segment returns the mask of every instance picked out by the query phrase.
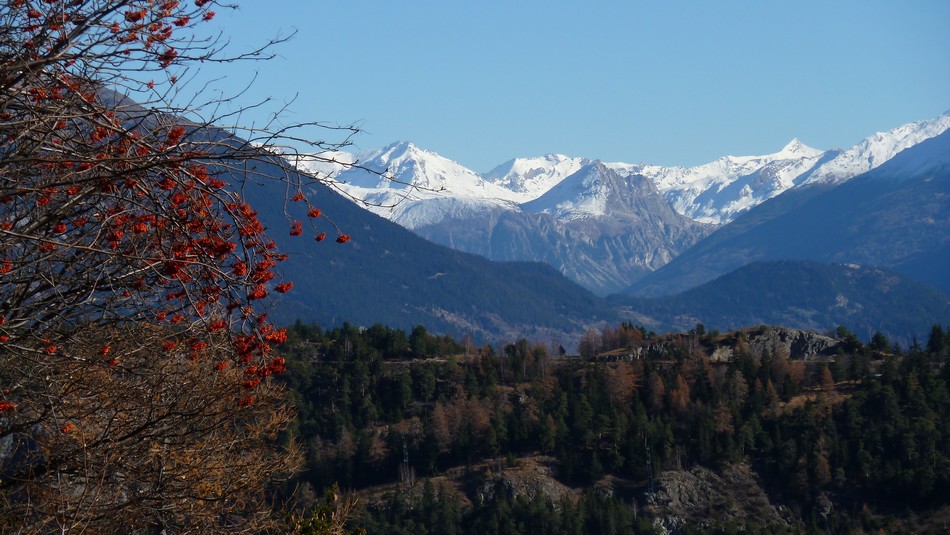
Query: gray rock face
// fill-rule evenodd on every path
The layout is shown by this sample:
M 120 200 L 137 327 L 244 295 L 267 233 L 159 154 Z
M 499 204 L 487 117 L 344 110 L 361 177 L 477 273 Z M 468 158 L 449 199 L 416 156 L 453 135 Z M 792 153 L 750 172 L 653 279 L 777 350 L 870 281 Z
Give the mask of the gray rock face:
M 661 267 L 712 231 L 715 227 L 695 222 L 677 213 L 649 180 L 639 175 L 623 176 L 596 161 L 577 172 L 541 197 L 512 211 L 496 209 L 459 214 L 435 224 L 416 227 L 414 232 L 434 242 L 499 261 L 521 260 L 545 262 L 560 270 L 564 275 L 597 294 L 606 295 L 625 288 L 643 276 Z
M 811 360 L 833 355 L 840 341 L 835 338 L 823 335 L 812 331 L 781 327 L 763 326 L 744 329 L 727 334 L 716 342 L 710 342 L 695 334 L 667 334 L 649 340 L 638 346 L 630 348 L 615 360 L 633 360 L 659 358 L 672 354 L 700 356 L 716 361 L 730 361 L 735 355 L 734 346 L 738 337 L 743 337 L 746 341 L 749 353 L 759 360 L 766 354 L 783 356 L 790 359 Z
M 565 497 L 573 494 L 570 489 L 556 480 L 550 466 L 529 459 L 520 468 L 510 468 L 488 477 L 479 487 L 474 498 L 480 503 L 487 503 L 493 501 L 498 493 L 502 493 L 510 499 L 524 498 L 530 500 L 539 495 L 555 504 Z
M 789 529 L 799 527 L 793 516 L 787 511 L 773 505 L 760 485 L 754 472 L 745 464 L 730 465 L 718 474 L 704 467 L 696 467 L 688 471 L 665 471 L 658 476 L 655 491 L 646 495 L 647 509 L 655 515 L 654 525 L 661 532 L 673 534 L 679 533 L 687 526 L 703 529 L 723 525 L 732 522 L 742 526 L 747 525 L 779 527 Z
M 767 351 L 775 354 L 780 350 L 789 358 L 808 360 L 832 354 L 839 343 L 837 339 L 810 331 L 780 327 L 767 327 L 751 331 L 749 335 L 749 344 L 750 352 L 754 355 L 762 355 Z

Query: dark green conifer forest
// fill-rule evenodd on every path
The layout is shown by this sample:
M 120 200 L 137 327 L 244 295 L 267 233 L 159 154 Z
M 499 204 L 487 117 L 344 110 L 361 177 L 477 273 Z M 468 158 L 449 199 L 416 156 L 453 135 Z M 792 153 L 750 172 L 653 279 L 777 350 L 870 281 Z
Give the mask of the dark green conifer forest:
M 309 498 L 336 484 L 360 501 L 349 524 L 370 533 L 654 533 L 673 512 L 661 499 L 670 474 L 695 473 L 704 468 L 721 475 L 745 466 L 762 495 L 750 499 L 730 495 L 702 511 L 690 513 L 674 530 L 683 533 L 731 532 L 764 533 L 941 532 L 950 517 L 950 368 L 946 367 L 950 336 L 937 324 L 926 343 L 901 349 L 878 333 L 866 344 L 843 328 L 834 333 L 840 341 L 831 354 L 800 358 L 781 346 L 749 345 L 752 329 L 722 334 L 699 326 L 685 334 L 657 335 L 627 323 L 588 334 L 581 345 L 581 357 L 522 340 L 493 348 L 433 335 L 420 325 L 409 333 L 377 325 L 365 330 L 348 325 L 327 331 L 299 322 L 288 331 L 286 380 L 300 412 L 292 435 L 306 449 L 306 468 L 296 483 L 295 506 L 311 507 Z M 763 499 L 779 515 L 750 515 Z M 710 358 L 722 347 L 732 351 L 729 359 Z

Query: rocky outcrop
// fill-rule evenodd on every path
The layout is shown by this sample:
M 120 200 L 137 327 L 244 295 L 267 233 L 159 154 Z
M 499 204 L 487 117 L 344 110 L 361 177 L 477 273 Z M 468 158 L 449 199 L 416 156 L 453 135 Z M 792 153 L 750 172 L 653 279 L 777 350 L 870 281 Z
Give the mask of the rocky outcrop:
M 524 458 L 519 461 L 519 467 L 507 468 L 495 474 L 489 474 L 477 489 L 475 499 L 479 503 L 485 503 L 492 502 L 498 493 L 503 493 L 510 499 L 525 498 L 530 500 L 539 495 L 553 503 L 557 503 L 566 496 L 573 496 L 572 490 L 555 479 L 551 466 L 547 463 L 539 461 L 535 458 Z
M 754 355 L 761 355 L 768 351 L 774 355 L 782 351 L 787 358 L 808 360 L 832 355 L 840 342 L 835 338 L 804 330 L 781 327 L 763 327 L 748 331 L 748 341 L 750 352 Z
M 759 360 L 765 354 L 783 356 L 790 359 L 809 360 L 820 359 L 834 355 L 840 342 L 838 339 L 812 331 L 782 327 L 762 326 L 734 331 L 714 339 L 691 332 L 686 334 L 676 333 L 662 335 L 649 339 L 634 347 L 603 353 L 597 356 L 598 359 L 612 361 L 620 360 L 665 359 L 672 355 L 689 356 L 702 356 L 714 361 L 727 362 L 734 358 L 740 339 L 750 354 Z
M 686 526 L 702 529 L 722 527 L 732 524 L 741 530 L 746 526 L 769 527 L 791 529 L 800 527 L 793 515 L 783 507 L 773 505 L 759 483 L 756 475 L 746 463 L 727 466 L 720 474 L 703 467 L 696 467 L 687 471 L 665 471 L 658 476 L 655 491 L 646 495 L 647 511 L 654 516 L 654 525 L 661 532 L 671 534 L 681 533 Z

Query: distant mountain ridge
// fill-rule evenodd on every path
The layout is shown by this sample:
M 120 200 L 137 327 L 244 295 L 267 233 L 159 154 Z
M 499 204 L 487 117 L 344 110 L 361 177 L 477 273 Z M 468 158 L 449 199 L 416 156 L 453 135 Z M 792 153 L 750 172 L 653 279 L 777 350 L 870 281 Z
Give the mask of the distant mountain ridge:
M 819 331 L 842 325 L 867 341 L 878 330 L 907 347 L 915 338 L 921 339 L 932 325 L 950 319 L 950 297 L 929 286 L 909 279 L 893 271 L 853 264 L 826 264 L 809 261 L 782 260 L 753 262 L 709 282 L 676 295 L 660 298 L 639 298 L 617 295 L 610 298 L 611 303 L 625 308 L 634 320 L 659 331 L 688 329 L 701 322 L 709 328 L 728 330 L 757 325 L 775 325 Z
M 728 156 L 696 167 L 667 167 L 642 164 L 608 163 L 556 154 L 513 159 L 482 175 L 406 141 L 352 157 L 364 167 L 387 172 L 390 180 L 360 169 L 345 169 L 335 176 L 342 190 L 368 203 L 370 210 L 438 243 L 495 260 L 544 261 L 593 292 L 605 295 L 633 284 L 679 255 L 712 231 L 785 192 L 810 185 L 836 185 L 885 162 L 902 150 L 950 129 L 950 112 L 932 120 L 908 124 L 870 137 L 850 149 L 824 151 L 809 147 L 796 138 L 776 153 L 762 156 Z M 652 189 L 644 187 L 643 181 L 651 183 Z
M 712 228 L 695 222 L 675 212 L 649 180 L 637 175 L 623 176 L 599 162 L 591 162 L 534 200 L 520 205 L 490 206 L 486 203 L 432 200 L 415 204 L 409 211 L 429 203 L 453 203 L 451 210 L 442 206 L 442 213 L 452 215 L 412 229 L 418 234 L 430 240 L 496 260 L 529 260 L 545 262 L 557 268 L 566 276 L 597 294 L 604 295 L 620 290 L 642 276 L 660 267 L 710 232 Z
M 853 147 L 844 151 L 828 162 L 801 176 L 796 180 L 795 185 L 822 183 L 839 184 L 882 165 L 904 150 L 919 144 L 926 140 L 936 137 L 950 129 L 950 110 L 935 119 L 927 121 L 919 121 L 903 125 L 886 132 L 879 132 L 867 138 Z
M 705 316 L 709 306 L 722 308 L 740 322 L 787 322 L 793 326 L 826 329 L 841 323 L 857 332 L 872 328 L 865 311 L 886 309 L 916 325 L 943 321 L 942 299 L 922 285 L 908 286 L 906 280 L 882 270 L 858 270 L 884 276 L 850 276 L 851 286 L 839 282 L 838 268 L 764 269 L 771 278 L 761 278 L 762 269 L 744 268 L 723 279 L 731 283 L 713 294 L 729 298 L 702 298 L 698 304 L 689 295 L 648 301 L 626 295 L 603 300 L 573 284 L 553 268 L 540 263 L 498 263 L 433 244 L 322 187 L 314 186 L 310 198 L 354 239 L 341 246 L 288 236 L 282 185 L 264 182 L 245 191 L 282 249 L 291 255 L 281 271 L 294 283 L 293 291 L 281 297 L 273 311 L 275 320 L 286 323 L 298 318 L 334 326 L 346 321 L 367 326 L 378 322 L 405 329 L 421 323 L 435 332 L 472 335 L 476 339 L 511 340 L 520 337 L 545 341 L 558 340 L 569 348 L 587 328 L 618 322 L 623 316 L 654 325 L 670 325 L 664 314 L 678 321 L 708 317 L 709 327 L 722 328 L 715 316 Z M 939 173 L 947 167 L 949 133 L 907 150 L 882 168 L 841 186 L 816 184 L 800 190 L 811 193 L 796 204 L 801 205 L 825 192 L 870 182 L 891 191 L 904 190 L 912 195 L 907 199 L 923 217 L 936 217 L 933 229 L 950 228 L 938 210 L 927 212 L 914 184 L 947 185 Z M 493 214 L 498 221 L 480 241 L 494 245 L 545 246 L 540 237 L 557 244 L 565 232 L 578 237 L 590 225 L 589 236 L 600 236 L 591 245 L 601 244 L 616 257 L 633 258 L 623 248 L 628 237 L 598 235 L 606 227 L 600 217 L 578 217 L 566 228 L 542 208 L 538 213 L 500 209 Z M 589 189 L 628 193 L 614 200 L 628 209 L 613 208 L 607 212 L 615 218 L 622 214 L 632 218 L 664 212 L 684 224 L 683 232 L 695 223 L 672 210 L 652 182 L 642 177 L 621 175 L 606 165 L 590 161 L 571 181 L 592 183 Z M 799 196 L 786 194 L 763 204 L 719 231 L 755 227 L 744 220 L 774 204 L 786 207 Z M 802 284 L 838 290 L 813 292 L 818 303 L 805 306 L 797 300 L 805 294 Z M 519 232 L 519 223 L 542 232 L 525 240 L 503 239 L 502 234 Z M 833 316 L 839 292 L 852 306 L 849 316 Z M 258 177 L 283 172 L 262 162 L 249 172 Z M 923 194 L 937 208 L 947 192 L 932 188 Z M 902 336 L 906 328 L 884 323 L 880 328 L 890 336 Z M 651 224 L 613 221 L 620 229 L 649 228 Z M 758 302 L 787 315 L 774 318 L 763 314 Z M 291 204 L 289 217 L 305 218 L 304 207 Z M 461 200 L 434 198 L 425 202 L 452 202 L 464 207 Z M 914 169 L 920 179 L 891 171 Z M 698 246 L 677 256 L 688 259 L 694 250 L 709 251 Z M 587 265 L 608 268 L 613 264 L 593 261 Z M 763 279 L 766 291 L 748 282 Z M 927 251 L 909 243 L 925 260 Z M 880 299 L 869 304 L 863 300 L 869 294 Z M 836 210 L 846 203 L 838 199 L 833 201 Z M 556 209 L 560 204 L 552 201 L 544 206 Z M 869 206 L 857 201 L 859 211 Z M 907 232 L 895 226 L 897 234 Z
M 650 179 L 679 213 L 703 223 L 724 224 L 750 208 L 795 186 L 812 183 L 839 183 L 877 167 L 901 151 L 950 129 L 950 111 L 934 119 L 904 124 L 889 131 L 875 133 L 851 148 L 824 150 L 809 147 L 796 138 L 776 153 L 759 156 L 725 156 L 709 163 L 691 167 L 604 162 L 606 166 L 621 174 L 638 174 Z M 397 142 L 382 148 L 349 156 L 365 167 L 382 171 L 388 169 L 394 181 L 383 180 L 358 169 L 340 171 L 336 176 L 344 188 L 356 197 L 374 202 L 386 199 L 392 203 L 401 199 L 406 204 L 437 197 L 522 204 L 537 198 L 594 160 L 551 153 L 540 157 L 519 157 L 499 165 L 487 173 L 480 174 L 435 153 L 418 147 L 410 142 Z M 399 219 L 400 210 L 381 209 L 376 212 L 411 229 Z
M 794 188 L 751 209 L 663 267 L 637 281 L 626 292 L 643 296 L 672 295 L 697 286 L 752 262 L 771 260 L 807 260 L 888 267 L 950 293 L 950 132 L 946 131 L 906 149 L 874 169 L 837 185 L 822 180 Z
M 379 322 L 405 330 L 421 323 L 435 332 L 472 336 L 477 340 L 510 341 L 520 337 L 570 346 L 587 330 L 632 317 L 667 325 L 708 316 L 711 328 L 762 322 L 830 328 L 841 322 L 855 331 L 885 330 L 890 335 L 949 320 L 946 296 L 884 269 L 790 261 L 745 265 L 768 258 L 768 253 L 803 256 L 811 246 L 822 262 L 856 262 L 868 267 L 881 258 L 901 273 L 921 272 L 947 287 L 950 258 L 950 132 L 944 132 L 906 148 L 871 171 L 838 185 L 822 181 L 797 187 L 746 212 L 705 239 L 711 229 L 675 212 L 651 179 L 599 162 L 556 155 L 525 162 L 511 161 L 491 180 L 471 175 L 446 158 L 418 166 L 416 159 L 434 156 L 410 144 L 397 144 L 377 154 L 410 177 L 420 170 L 439 173 L 417 193 L 421 201 L 398 206 L 408 212 L 434 202 L 455 210 L 432 228 L 447 228 L 468 218 L 489 218 L 491 226 L 463 228 L 448 237 L 479 233 L 494 251 L 521 247 L 534 252 L 575 249 L 575 257 L 585 259 L 572 275 L 615 281 L 617 266 L 643 271 L 647 285 L 680 281 L 698 266 L 713 266 L 715 274 L 701 273 L 707 285 L 671 298 L 647 299 L 619 294 L 604 300 L 566 279 L 554 255 L 541 262 L 496 262 L 434 244 L 392 222 L 368 212 L 320 183 L 320 178 L 337 174 L 356 158 L 344 152 L 296 162 L 318 175 L 302 178 L 310 197 L 333 221 L 317 220 L 324 231 L 336 226 L 353 237 L 347 244 L 315 243 L 309 227 L 302 238 L 288 234 L 290 220 L 308 220 L 307 205 L 287 202 L 287 166 L 275 157 L 217 170 L 225 178 L 234 178 L 281 250 L 290 255 L 279 271 L 295 285 L 289 294 L 274 294 L 273 320 L 287 324 L 296 319 L 328 326 L 346 322 L 366 326 Z M 517 195 L 507 199 L 451 198 L 437 193 L 457 177 L 471 181 L 472 189 L 490 191 L 500 181 L 519 187 L 530 202 L 519 202 Z M 812 303 L 802 302 L 809 281 L 829 285 L 833 291 L 812 291 Z M 206 135 L 222 145 L 233 141 L 224 130 L 209 128 Z M 784 152 L 809 152 L 793 142 Z M 825 313 L 837 309 L 853 311 L 845 317 Z M 662 245 L 640 257 L 648 242 Z M 549 181 L 558 183 L 534 197 Z M 680 290 L 698 286 L 695 279 Z M 880 239 L 862 240 L 868 234 Z
M 648 165 L 634 165 L 614 164 L 617 169 L 625 172 L 641 174 L 653 180 L 678 212 L 698 221 L 716 224 L 726 223 L 742 212 L 761 202 L 777 195 L 793 186 L 796 177 L 837 156 L 838 151 L 823 151 L 806 146 L 797 139 L 793 139 L 781 150 L 772 154 L 760 156 L 725 156 L 707 164 L 693 167 L 668 167 Z

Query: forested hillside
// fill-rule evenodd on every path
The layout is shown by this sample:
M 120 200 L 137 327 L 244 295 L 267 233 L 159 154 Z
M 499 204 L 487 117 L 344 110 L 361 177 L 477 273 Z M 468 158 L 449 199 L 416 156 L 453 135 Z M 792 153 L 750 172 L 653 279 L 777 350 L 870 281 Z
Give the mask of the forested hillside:
M 831 344 L 788 343 L 787 330 L 762 328 L 725 333 L 706 332 L 701 325 L 687 333 L 659 336 L 628 324 L 585 336 L 581 357 L 522 340 L 495 349 L 431 335 L 421 326 L 408 333 L 376 325 L 366 331 L 347 326 L 327 332 L 299 323 L 289 331 L 287 381 L 298 401 L 299 417 L 295 433 L 307 452 L 307 466 L 295 499 L 298 507 L 310 507 L 315 493 L 336 483 L 355 492 L 361 504 L 350 524 L 374 533 L 642 533 L 664 530 L 684 532 L 815 532 L 938 531 L 949 516 L 946 497 L 950 487 L 950 368 L 946 367 L 950 338 L 941 326 L 935 326 L 925 347 L 896 348 L 880 333 L 866 344 L 842 328 Z

